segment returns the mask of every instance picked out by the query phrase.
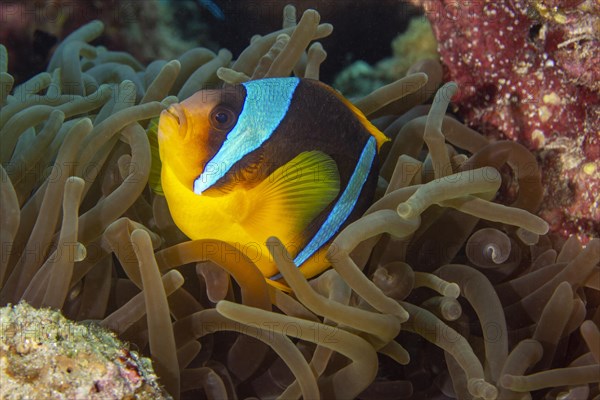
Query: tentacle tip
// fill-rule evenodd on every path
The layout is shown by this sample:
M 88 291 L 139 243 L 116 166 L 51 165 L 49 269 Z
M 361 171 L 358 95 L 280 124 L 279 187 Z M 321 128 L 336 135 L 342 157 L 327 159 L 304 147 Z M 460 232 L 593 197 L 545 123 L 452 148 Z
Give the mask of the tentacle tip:
M 85 181 L 81 178 L 77 176 L 71 176 L 67 178 L 66 183 L 67 184 L 72 185 L 81 186 L 85 185 Z
M 181 62 L 179 60 L 175 59 L 174 59 L 170 61 L 166 64 L 172 67 L 177 69 L 179 71 L 181 67 Z
M 595 325 L 593 321 L 588 319 L 583 322 L 580 327 L 580 330 L 588 330 L 593 329 L 593 328 Z
M 146 239 L 150 242 L 150 238 L 149 234 L 143 229 L 141 228 L 137 228 L 132 231 L 130 236 L 132 241 L 133 240 L 141 240 Z
M 225 300 L 219 300 L 216 304 L 215 308 L 219 314 L 228 318 L 230 318 L 229 316 L 233 303 L 229 301 Z
M 163 109 L 167 109 L 170 105 L 177 103 L 179 103 L 179 99 L 175 96 L 169 96 L 165 98 L 159 103 L 160 105 Z
M 321 29 L 323 29 L 323 37 L 328 36 L 334 31 L 334 27 L 332 24 L 328 23 L 325 23 L 320 25 Z
M 514 377 L 513 375 L 506 374 L 502 376 L 501 376 L 498 382 L 502 388 L 506 389 L 513 390 L 512 385 L 513 387 Z
M 98 30 L 103 31 L 105 27 L 105 24 L 100 20 L 96 19 L 96 20 L 91 21 L 88 26 L 90 26 Z
M 226 49 L 222 48 L 224 49 L 220 49 L 217 56 L 220 58 L 224 59 L 228 59 L 230 60 L 233 56 L 230 50 Z
M 80 126 L 82 129 L 89 130 L 93 129 L 93 124 L 91 119 L 87 117 L 83 118 L 82 118 L 78 124 L 80 124 Z
M 478 398 L 482 398 L 486 400 L 495 400 L 498 396 L 498 389 L 493 385 L 487 382 L 482 378 L 473 378 L 469 379 L 468 386 L 469 393 Z
M 84 260 L 87 256 L 87 249 L 83 243 L 77 242 L 75 247 L 74 256 L 74 261 L 76 262 L 80 262 Z
M 493 181 L 500 180 L 501 182 L 501 175 L 499 170 L 493 167 L 487 166 L 482 168 L 483 170 L 483 176 L 488 179 Z
M 445 289 L 444 291 L 444 295 L 456 299 L 460 296 L 460 288 L 458 284 L 454 283 L 449 283 Z
M 395 314 L 395 315 L 399 320 L 402 324 L 403 323 L 409 320 L 410 316 L 409 314 L 402 306 L 398 305 L 399 306 L 398 310 Z
M 480 394 L 483 399 L 488 400 L 496 400 L 498 396 L 498 389 L 494 386 L 490 384 L 487 384 L 485 388 L 482 390 Z
M 51 111 L 49 119 L 52 118 L 57 118 L 64 119 L 65 117 L 65 115 L 63 111 L 58 109 L 55 109 Z
M 173 269 L 169 271 L 165 275 L 171 275 L 176 287 L 181 287 L 184 283 L 185 279 L 181 273 L 177 270 Z
M 125 87 L 130 88 L 130 87 L 135 88 L 135 84 L 131 80 L 125 79 L 120 83 L 120 85 L 118 86 L 125 88 Z
M 112 94 L 113 90 L 111 85 L 106 83 L 105 83 L 103 84 L 102 84 L 97 88 L 96 93 L 101 94 L 102 94 L 106 91 L 108 91 L 108 95 Z
M 306 18 L 310 18 L 311 22 L 315 24 L 318 24 L 320 20 L 320 15 L 318 11 L 314 9 L 308 9 L 306 10 L 305 10 L 302 16 L 302 19 Z
M 424 72 L 419 71 L 415 72 L 412 72 L 407 74 L 407 76 L 409 75 L 414 78 L 419 80 L 419 82 L 417 83 L 424 85 L 428 82 L 429 78 L 429 76 Z
M 413 209 L 409 204 L 405 203 L 400 203 L 397 207 L 396 211 L 400 217 L 401 217 L 405 219 L 409 219 L 413 217 Z
M 320 51 L 324 51 L 324 49 L 321 43 L 317 41 L 317 42 L 312 43 L 310 47 L 309 48 L 309 54 L 312 50 L 313 52 L 318 50 Z
M 458 85 L 457 83 L 453 81 L 449 81 L 444 85 L 448 90 L 452 90 L 454 91 L 458 90 Z
M 266 244 L 268 247 L 271 246 L 278 246 L 282 244 L 282 243 L 278 237 L 274 236 L 269 236 L 271 237 L 267 238 Z

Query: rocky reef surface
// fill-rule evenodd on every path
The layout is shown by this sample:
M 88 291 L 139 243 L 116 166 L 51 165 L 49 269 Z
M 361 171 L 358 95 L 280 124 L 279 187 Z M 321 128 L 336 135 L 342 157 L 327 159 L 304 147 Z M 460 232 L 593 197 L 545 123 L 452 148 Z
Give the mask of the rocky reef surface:
M 171 398 L 159 387 L 149 359 L 140 357 L 136 352 L 130 350 L 112 333 L 105 329 L 95 325 L 86 325 L 67 320 L 59 311 L 48 309 L 35 309 L 24 302 L 17 305 L 9 305 L 0 309 L 0 382 L 2 382 L 2 398 L 11 399 L 23 398 L 40 399 L 105 399 L 109 398 L 166 399 Z

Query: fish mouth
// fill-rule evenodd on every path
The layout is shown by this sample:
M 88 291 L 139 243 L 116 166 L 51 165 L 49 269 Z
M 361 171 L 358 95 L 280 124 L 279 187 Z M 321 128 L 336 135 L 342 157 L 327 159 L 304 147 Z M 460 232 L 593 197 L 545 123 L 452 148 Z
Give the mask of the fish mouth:
M 187 120 L 185 112 L 180 104 L 171 104 L 167 109 L 162 111 L 160 121 L 159 128 L 162 126 L 162 128 L 166 128 L 168 129 L 158 129 L 164 133 L 170 132 L 168 131 L 173 130 L 183 137 L 185 137 L 185 133 L 187 132 Z

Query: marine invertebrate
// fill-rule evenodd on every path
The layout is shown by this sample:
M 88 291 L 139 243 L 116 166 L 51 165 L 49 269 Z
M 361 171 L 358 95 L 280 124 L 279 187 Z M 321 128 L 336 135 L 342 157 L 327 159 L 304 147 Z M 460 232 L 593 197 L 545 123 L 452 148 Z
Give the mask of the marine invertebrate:
M 32 2 L 10 1 L 3 2 L 0 8 L 0 17 L 2 21 L 0 28 L 0 42 L 15 44 L 8 48 L 12 72 L 17 82 L 22 83 L 41 70 L 45 68 L 56 45 L 63 39 L 81 26 L 95 20 L 101 20 L 106 26 L 99 48 L 107 47 L 114 51 L 128 52 L 134 57 L 129 60 L 136 63 L 146 63 L 157 58 L 172 58 L 200 42 L 207 46 L 211 45 L 207 32 L 207 26 L 195 21 L 193 35 L 186 36 L 194 40 L 182 38 L 178 31 L 173 28 L 173 21 L 178 18 L 177 12 L 187 8 L 187 4 L 180 2 L 163 2 L 151 0 L 143 2 L 129 1 L 100 0 L 92 2 L 86 1 L 40 1 Z M 179 3 L 180 10 L 172 6 Z M 202 6 L 198 4 L 196 10 Z M 186 28 L 191 29 L 188 23 Z
M 539 168 L 520 144 L 494 143 L 444 113 L 458 86 L 449 82 L 440 89 L 430 106 L 419 106 L 423 88 L 405 97 L 404 82 L 396 82 L 356 101 L 355 105 L 394 141 L 383 156 L 377 201 L 357 220 L 336 236 L 326 255 L 334 268 L 307 282 L 276 237 L 267 241 L 273 258 L 293 292 L 289 294 L 267 285 L 248 250 L 211 239 L 188 241 L 174 225 L 163 198 L 148 189 L 152 153 L 145 126 L 192 85 L 215 84 L 217 75 L 229 83 L 261 78 L 271 70 L 286 76 L 293 70 L 315 78 L 324 56 L 322 47 L 309 42 L 331 32 L 331 26 L 319 23 L 317 12 L 307 11 L 314 24 L 296 26 L 295 8 L 285 7 L 283 30 L 257 38 L 234 62 L 225 50 L 218 55 L 204 49 L 192 49 L 175 61 L 158 60 L 142 71 L 129 64 L 129 57 L 116 54 L 115 74 L 104 74 L 103 60 L 93 58 L 96 48 L 85 44 L 101 33 L 101 23 L 84 26 L 58 48 L 50 71 L 11 91 L 4 47 L 0 47 L 0 79 L 9 84 L 1 97 L 0 133 L 3 146 L 0 216 L 11 224 L 3 228 L 1 302 L 25 300 L 37 306 L 48 303 L 60 308 L 73 320 L 92 320 L 111 329 L 155 358 L 160 381 L 175 398 L 202 393 L 210 399 L 236 396 L 376 399 L 388 396 L 432 396 L 502 398 L 541 389 L 533 395 L 597 395 L 597 355 L 599 239 L 591 240 L 584 248 L 575 236 L 565 242 L 546 236 L 547 224 L 534 214 L 542 197 Z M 471 235 L 485 228 L 500 231 L 510 240 L 501 241 L 504 261 L 479 269 L 463 249 Z M 506 179 L 500 172 L 509 165 L 520 185 L 507 206 L 494 199 Z M 500 241 L 486 229 L 469 241 L 468 255 L 485 254 Z M 45 143 L 48 151 L 41 151 L 33 144 Z M 440 85 L 432 73 L 428 84 Z
M 493 3 L 483 2 L 460 3 L 443 0 L 413 0 L 413 4 L 422 6 L 434 29 L 446 78 L 457 82 L 462 89 L 454 100 L 459 114 L 468 124 L 489 137 L 515 140 L 534 152 L 542 164 L 543 182 L 547 192 L 540 212 L 549 223 L 553 232 L 559 232 L 565 237 L 574 232 L 582 238 L 597 236 L 600 231 L 600 208 L 598 202 L 600 195 L 600 93 L 598 85 L 600 50 L 600 7 L 596 1 L 549 1 L 507 0 Z

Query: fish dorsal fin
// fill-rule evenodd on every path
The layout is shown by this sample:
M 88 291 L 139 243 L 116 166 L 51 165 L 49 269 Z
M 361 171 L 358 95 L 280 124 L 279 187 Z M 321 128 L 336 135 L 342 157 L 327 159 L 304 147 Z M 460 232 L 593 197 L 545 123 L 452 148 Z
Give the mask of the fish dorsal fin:
M 303 152 L 287 163 L 277 169 L 256 187 L 247 192 L 247 200 L 251 205 L 248 212 L 240 222 L 253 237 L 260 238 L 272 236 L 278 236 L 282 241 L 294 239 L 297 232 L 302 231 L 323 209 L 335 199 L 340 190 L 340 180 L 337 165 L 331 157 L 320 151 Z
M 389 138 L 370 122 L 366 116 L 352 103 L 333 88 L 328 88 L 340 101 L 348 107 L 357 118 L 360 122 L 371 135 L 376 139 L 377 145 L 377 150 L 379 151 L 382 145 L 390 140 Z

